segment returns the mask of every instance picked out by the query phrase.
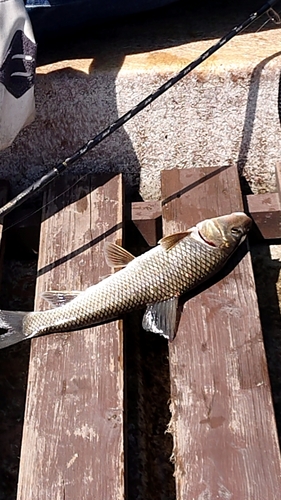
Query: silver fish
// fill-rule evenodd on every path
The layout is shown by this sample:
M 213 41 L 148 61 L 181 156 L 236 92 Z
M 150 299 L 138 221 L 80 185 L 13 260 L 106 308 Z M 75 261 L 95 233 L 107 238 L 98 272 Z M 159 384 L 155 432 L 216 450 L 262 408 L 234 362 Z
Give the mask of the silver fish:
M 147 306 L 142 325 L 146 330 L 159 333 L 172 340 L 175 334 L 178 299 L 180 295 L 200 284 L 221 269 L 230 256 L 245 238 L 251 226 L 251 219 L 241 212 L 231 214 L 203 221 L 186 231 L 167 236 L 160 240 L 159 245 L 136 258 L 124 249 L 112 243 L 105 244 L 105 256 L 109 265 L 123 268 L 82 292 L 48 292 L 42 295 L 57 306 L 61 303 L 62 305 L 46 311 L 30 312 L 18 312 L 0 311 L 0 328 L 3 332 L 0 336 L 0 349 L 23 340 L 45 334 L 71 331 L 89 327 L 95 324 L 116 318 L 121 314 Z

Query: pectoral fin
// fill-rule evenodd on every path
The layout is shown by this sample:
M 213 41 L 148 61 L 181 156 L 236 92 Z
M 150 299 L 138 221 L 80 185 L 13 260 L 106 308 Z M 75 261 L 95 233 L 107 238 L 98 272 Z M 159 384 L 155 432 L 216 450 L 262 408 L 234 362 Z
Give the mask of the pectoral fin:
M 194 228 L 192 228 L 188 230 L 189 231 L 175 233 L 164 237 L 159 241 L 159 244 L 167 251 L 168 251 L 172 248 L 180 241 L 191 234 Z
M 142 325 L 145 330 L 160 334 L 171 341 L 174 339 L 176 331 L 177 321 L 178 297 L 174 297 L 165 301 L 156 303 L 157 304 L 148 305 L 145 313 L 143 319 Z

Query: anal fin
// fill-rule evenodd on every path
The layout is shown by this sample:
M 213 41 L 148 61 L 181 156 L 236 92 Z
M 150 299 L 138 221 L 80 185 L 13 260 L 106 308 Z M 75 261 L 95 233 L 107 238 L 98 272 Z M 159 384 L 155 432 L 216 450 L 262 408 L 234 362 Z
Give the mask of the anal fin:
M 163 336 L 171 341 L 174 339 L 176 331 L 177 325 L 177 317 L 178 301 L 178 297 L 173 297 L 173 298 L 160 302 L 154 304 L 148 305 L 143 318 L 142 325 L 145 330 L 162 335 Z
M 79 291 L 56 291 L 50 290 L 52 291 L 47 291 L 42 293 L 41 295 L 43 299 L 47 301 L 51 306 L 53 308 L 62 306 L 73 300 L 75 298 L 83 292 Z

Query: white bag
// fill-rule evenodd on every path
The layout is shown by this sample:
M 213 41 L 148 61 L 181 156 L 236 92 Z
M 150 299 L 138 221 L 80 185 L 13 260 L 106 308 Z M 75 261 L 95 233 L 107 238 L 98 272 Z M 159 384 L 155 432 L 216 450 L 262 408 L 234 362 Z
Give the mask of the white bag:
M 30 21 L 24 5 L 23 0 L 0 0 L 0 150 L 7 148 L 13 141 L 21 129 L 33 121 L 35 114 L 34 87 L 34 82 L 36 63 L 36 46 Z

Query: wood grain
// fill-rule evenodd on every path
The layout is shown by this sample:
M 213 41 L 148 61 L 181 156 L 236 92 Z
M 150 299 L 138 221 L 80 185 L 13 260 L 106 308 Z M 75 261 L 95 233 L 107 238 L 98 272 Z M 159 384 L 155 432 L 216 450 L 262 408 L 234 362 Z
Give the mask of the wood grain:
M 145 202 L 135 202 L 130 205 L 130 218 L 133 222 L 142 236 L 149 246 L 155 246 L 161 237 L 162 233 L 162 226 L 161 215 L 162 217 L 161 202 L 159 201 L 149 201 Z
M 17 500 L 94 500 L 120 500 L 124 497 L 123 458 L 123 352 L 122 323 L 118 321 L 78 332 L 46 336 L 32 341 L 18 490 Z M 63 195 L 45 208 L 42 221 L 35 309 L 45 308 L 39 294 L 46 290 L 82 290 L 112 272 L 105 262 L 103 255 L 103 248 L 105 240 L 121 243 L 123 219 L 122 211 L 123 199 L 122 181 L 120 175 L 110 179 L 88 177 L 68 190 L 69 178 L 49 189 L 46 201 L 53 200 L 61 191 Z
M 177 500 L 211 500 L 216 498 L 238 500 L 253 500 L 276 499 L 280 497 L 281 477 L 280 457 L 265 354 L 264 349 L 250 256 L 245 243 L 238 251 L 236 258 L 239 262 L 226 276 L 185 303 L 176 339 L 170 346 L 171 406 L 172 416 L 170 428 L 174 438 L 174 453 Z M 237 173 L 235 167 L 163 171 L 162 179 L 164 234 L 183 230 L 204 219 L 243 209 Z
M 281 201 L 279 193 L 262 193 L 264 194 L 250 195 L 247 196 L 248 211 L 256 225 L 256 229 L 264 239 L 281 239 Z
M 255 223 L 255 232 L 257 237 L 260 236 L 265 239 L 281 239 L 281 163 L 277 162 L 275 167 L 276 173 L 276 193 L 265 193 L 254 195 L 247 195 L 246 200 L 248 210 Z

